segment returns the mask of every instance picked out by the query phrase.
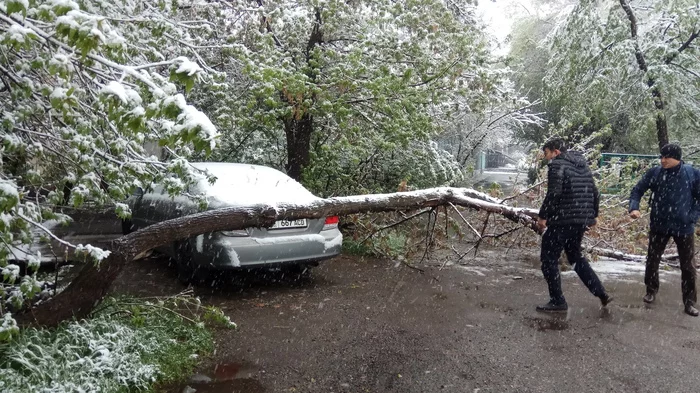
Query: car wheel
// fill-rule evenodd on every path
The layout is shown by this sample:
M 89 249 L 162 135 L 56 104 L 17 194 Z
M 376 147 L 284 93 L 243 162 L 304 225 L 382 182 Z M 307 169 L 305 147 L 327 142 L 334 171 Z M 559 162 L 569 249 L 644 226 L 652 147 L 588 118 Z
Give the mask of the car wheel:
M 121 222 L 122 229 L 122 233 L 123 235 L 127 235 L 133 232 L 134 231 L 133 224 L 132 220 L 128 219 L 122 219 Z
M 193 252 L 189 241 L 175 243 L 176 260 L 176 264 L 178 280 L 185 284 L 201 284 L 206 282 L 210 277 L 210 270 L 194 262 Z

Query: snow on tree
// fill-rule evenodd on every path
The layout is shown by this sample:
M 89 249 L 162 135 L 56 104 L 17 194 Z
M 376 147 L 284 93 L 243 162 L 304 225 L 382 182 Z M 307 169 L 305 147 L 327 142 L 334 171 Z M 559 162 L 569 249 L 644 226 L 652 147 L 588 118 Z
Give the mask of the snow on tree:
M 185 194 L 206 206 L 204 196 L 186 194 L 188 186 L 198 174 L 187 161 L 216 152 L 215 159 L 276 164 L 328 194 L 343 194 L 360 184 L 368 192 L 389 189 L 408 178 L 414 187 L 448 183 L 460 177 L 462 169 L 448 147 L 435 142 L 459 114 L 468 113 L 482 125 L 520 116 L 516 121 L 536 121 L 536 117 L 517 110 L 522 104 L 505 80 L 506 69 L 493 69 L 485 40 L 468 1 L 423 0 L 414 2 L 329 0 L 225 2 L 121 0 L 77 3 L 71 0 L 21 1 L 0 1 L 0 75 L 2 94 L 0 197 L 0 265 L 5 281 L 19 280 L 16 253 L 42 236 L 55 240 L 104 265 L 87 265 L 65 293 L 49 304 L 54 321 L 86 314 L 135 251 L 152 249 L 154 239 L 135 234 L 115 243 L 108 252 L 89 245 L 71 245 L 51 233 L 52 226 L 71 220 L 61 209 L 112 206 L 122 219 L 131 215 L 123 200 L 136 189 L 162 184 L 171 196 Z M 35 274 L 23 276 L 19 290 L 0 294 L 18 305 L 41 290 Z M 185 229 L 165 226 L 154 229 L 171 241 L 213 230 L 205 215 L 197 226 Z M 260 217 L 245 216 L 244 225 L 262 225 L 286 213 L 265 211 Z M 30 257 L 35 267 L 41 256 Z M 397 210 L 393 205 L 376 208 Z M 152 147 L 163 149 L 159 157 Z
M 377 1 L 317 1 L 263 0 L 255 2 L 234 3 L 223 11 L 232 22 L 227 25 L 230 58 L 224 59 L 221 66 L 229 78 L 238 79 L 238 84 L 219 83 L 197 91 L 193 97 L 222 132 L 222 145 L 214 155 L 219 160 L 258 163 L 286 169 L 290 176 L 303 180 L 308 187 L 322 195 L 342 195 L 347 193 L 389 191 L 407 178 L 415 188 L 449 183 L 462 177 L 461 167 L 449 148 L 435 142 L 446 129 L 453 128 L 465 113 L 480 114 L 492 107 L 507 106 L 515 107 L 513 90 L 505 82 L 507 71 L 494 69 L 483 27 L 474 17 L 474 6 L 467 1 L 422 0 L 413 2 Z M 457 124 L 460 132 L 468 136 L 469 131 Z M 220 56 L 213 51 L 211 63 Z M 470 139 L 482 138 L 481 132 Z
M 61 206 L 83 207 L 114 206 L 118 216 L 127 217 L 131 214 L 122 201 L 137 187 L 147 188 L 153 182 L 163 184 L 172 195 L 183 193 L 195 173 L 185 159 L 195 151 L 210 153 L 218 141 L 218 131 L 206 115 L 188 103 L 185 97 L 194 84 L 208 77 L 204 67 L 186 56 L 190 47 L 210 34 L 207 21 L 179 21 L 172 18 L 176 11 L 169 2 L 138 1 L 82 2 L 82 6 L 71 0 L 23 1 L 0 1 L 0 68 L 2 117 L 0 128 L 2 170 L 0 174 L 0 266 L 5 282 L 18 280 L 16 261 L 22 245 L 38 241 L 37 232 L 51 237 L 50 227 L 42 224 L 50 219 L 55 225 L 70 220 L 60 211 Z M 6 297 L 18 304 L 39 290 L 33 275 L 27 275 L 19 289 L 7 294 L 0 288 L 0 313 Z M 110 253 L 88 245 L 68 245 L 97 261 L 107 257 Z M 169 159 L 164 161 L 150 153 L 148 145 L 165 146 Z
M 546 105 L 562 108 L 557 125 L 563 130 L 575 130 L 580 126 L 598 129 L 609 125 L 622 148 L 633 151 L 647 151 L 672 139 L 687 143 L 695 143 L 700 127 L 700 53 L 697 42 L 700 26 L 700 7 L 696 0 L 657 0 L 606 2 L 591 0 L 582 0 L 554 30 L 549 39 L 551 56 L 545 81 L 544 93 Z

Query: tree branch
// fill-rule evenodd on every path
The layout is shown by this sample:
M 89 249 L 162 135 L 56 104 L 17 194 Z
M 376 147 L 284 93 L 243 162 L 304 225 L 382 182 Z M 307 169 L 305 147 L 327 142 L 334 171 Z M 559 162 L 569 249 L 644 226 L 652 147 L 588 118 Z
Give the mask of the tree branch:
M 700 36 L 700 31 L 696 31 L 690 34 L 690 36 L 676 51 L 666 58 L 665 62 L 666 64 L 670 64 L 677 56 L 689 47 L 694 40 Z
M 670 65 L 677 67 L 690 74 L 700 79 L 700 74 L 697 73 L 677 63 L 675 63 L 671 62 Z
M 639 68 L 645 73 L 647 72 L 648 68 L 639 44 L 638 39 L 638 33 L 637 20 L 632 9 L 627 0 L 619 0 L 620 3 L 630 22 L 631 37 L 634 42 L 635 55 Z
M 396 226 L 401 224 L 423 214 L 431 212 L 431 209 L 425 209 L 406 217 L 398 221 L 388 225 L 382 227 L 374 231 L 368 235 L 363 239 L 361 243 L 365 243 L 374 235 L 384 230 L 389 229 Z

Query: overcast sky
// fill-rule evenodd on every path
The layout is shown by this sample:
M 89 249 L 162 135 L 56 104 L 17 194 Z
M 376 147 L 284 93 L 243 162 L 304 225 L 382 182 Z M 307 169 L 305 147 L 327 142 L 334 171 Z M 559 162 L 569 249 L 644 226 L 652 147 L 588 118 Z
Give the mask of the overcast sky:
M 514 20 L 531 14 L 535 14 L 539 11 L 534 7 L 532 0 L 479 0 L 477 9 L 477 13 L 487 25 L 491 34 L 501 43 L 502 47 L 495 52 L 498 54 L 506 54 L 508 50 L 507 46 L 503 44 L 505 39 L 511 31 Z

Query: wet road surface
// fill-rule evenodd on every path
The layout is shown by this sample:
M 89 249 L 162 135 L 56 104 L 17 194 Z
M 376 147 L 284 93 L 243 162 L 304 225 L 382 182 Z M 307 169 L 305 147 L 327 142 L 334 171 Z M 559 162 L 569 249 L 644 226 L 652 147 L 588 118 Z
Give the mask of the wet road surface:
M 328 261 L 301 278 L 279 272 L 236 275 L 213 287 L 198 287 L 195 291 L 205 304 L 219 305 L 240 327 L 237 331 L 216 331 L 216 354 L 205 360 L 188 383 L 172 388 L 172 392 L 519 392 L 695 392 L 700 390 L 700 319 L 682 314 L 679 272 L 663 272 L 661 290 L 656 304 L 646 308 L 641 301 L 644 290 L 639 269 L 610 269 L 610 265 L 592 264 L 615 299 L 608 310 L 601 310 L 598 302 L 571 273 L 564 273 L 563 285 L 570 307 L 568 314 L 553 316 L 535 313 L 534 306 L 547 300 L 546 285 L 532 258 L 512 253 L 505 257 L 503 250 L 486 250 L 482 257 L 466 266 L 427 266 L 424 273 L 390 261 L 344 256 Z M 145 295 L 176 294 L 185 288 L 175 280 L 174 270 L 158 259 L 137 260 L 119 279 L 112 291 Z

